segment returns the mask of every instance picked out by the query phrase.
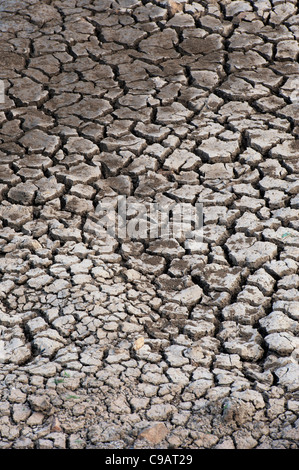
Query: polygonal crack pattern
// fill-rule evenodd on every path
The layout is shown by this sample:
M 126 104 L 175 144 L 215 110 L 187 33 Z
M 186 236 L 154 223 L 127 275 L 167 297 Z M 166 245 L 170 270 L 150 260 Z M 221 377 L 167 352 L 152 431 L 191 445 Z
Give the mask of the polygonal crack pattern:
M 298 223 L 299 125 L 299 13 L 297 0 L 282 1 L 100 0 L 6 0 L 1 2 L 0 78 L 5 90 L 0 108 L 0 448 L 200 448 L 298 448 L 299 359 L 299 298 L 298 291 L 299 227 Z M 178 238 L 108 236 L 109 250 L 104 245 L 97 215 L 102 203 L 116 201 L 125 196 L 131 205 L 127 216 L 131 223 L 141 207 L 160 206 L 173 214 L 178 204 L 203 205 L 203 238 L 200 244 Z

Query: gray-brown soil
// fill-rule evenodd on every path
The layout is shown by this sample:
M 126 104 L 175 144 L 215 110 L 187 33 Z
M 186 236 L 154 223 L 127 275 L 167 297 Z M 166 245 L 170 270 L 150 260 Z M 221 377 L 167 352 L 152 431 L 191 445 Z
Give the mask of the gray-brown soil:
M 298 291 L 299 227 L 299 147 L 299 5 L 296 0 L 220 1 L 99 0 L 1 0 L 0 5 L 0 78 L 4 87 L 0 115 L 0 448 L 35 449 L 149 448 L 200 449 L 297 449 L 299 445 L 299 295 Z M 179 238 L 104 236 L 98 220 L 100 203 L 113 203 L 123 195 L 129 204 L 128 219 L 133 221 L 139 207 L 157 206 L 173 210 L 183 203 L 193 207 L 200 201 L 203 209 L 203 243 Z

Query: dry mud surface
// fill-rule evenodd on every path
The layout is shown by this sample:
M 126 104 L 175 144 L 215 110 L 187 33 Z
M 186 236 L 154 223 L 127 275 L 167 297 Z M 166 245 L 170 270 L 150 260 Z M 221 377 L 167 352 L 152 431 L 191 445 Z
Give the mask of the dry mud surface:
M 2 0 L 0 4 L 0 76 L 4 90 L 0 111 L 0 448 L 35 449 L 165 448 L 198 449 L 297 449 L 299 441 L 299 339 L 298 259 L 299 255 L 299 143 L 299 6 L 296 0 L 221 1 L 97 0 Z M 190 207 L 201 201 L 204 221 L 202 243 L 182 238 L 112 236 L 107 250 L 97 218 L 100 203 L 114 203 L 120 195 L 130 202 L 129 219 L 134 221 L 135 204 L 173 209 L 184 203 Z

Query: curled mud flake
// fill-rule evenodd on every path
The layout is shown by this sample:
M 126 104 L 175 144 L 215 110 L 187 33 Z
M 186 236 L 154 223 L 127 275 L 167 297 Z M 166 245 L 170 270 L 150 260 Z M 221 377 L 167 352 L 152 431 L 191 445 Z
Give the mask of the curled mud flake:
M 144 337 L 140 337 L 136 340 L 135 340 L 133 348 L 137 351 L 138 350 L 144 346 Z

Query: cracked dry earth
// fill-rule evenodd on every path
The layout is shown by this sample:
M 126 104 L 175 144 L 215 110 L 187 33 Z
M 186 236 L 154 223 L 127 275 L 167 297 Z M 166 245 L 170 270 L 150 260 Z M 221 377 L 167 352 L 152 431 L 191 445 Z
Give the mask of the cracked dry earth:
M 299 229 L 298 220 L 299 126 L 299 3 L 293 0 L 221 1 L 60 0 L 2 0 L 0 6 L 0 76 L 6 93 L 0 108 L 0 349 L 0 448 L 35 449 L 82 448 L 293 449 L 299 448 L 299 368 L 298 364 L 299 296 L 298 289 Z M 167 208 L 179 203 L 203 203 L 203 243 L 186 243 L 181 239 L 116 239 L 105 253 L 95 215 L 99 202 L 114 200 L 119 194 L 144 205 L 155 202 Z

